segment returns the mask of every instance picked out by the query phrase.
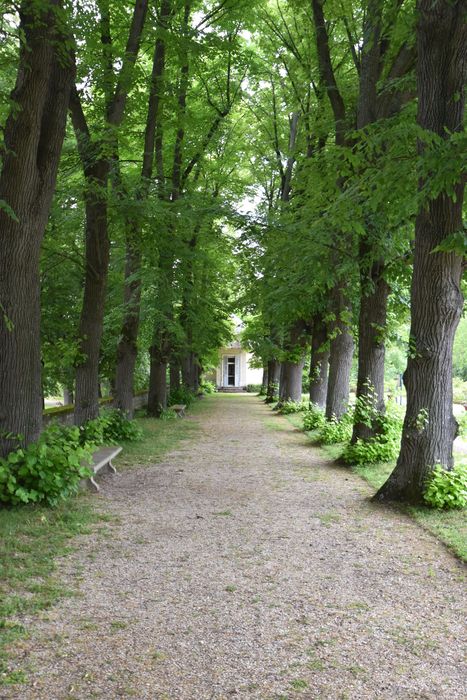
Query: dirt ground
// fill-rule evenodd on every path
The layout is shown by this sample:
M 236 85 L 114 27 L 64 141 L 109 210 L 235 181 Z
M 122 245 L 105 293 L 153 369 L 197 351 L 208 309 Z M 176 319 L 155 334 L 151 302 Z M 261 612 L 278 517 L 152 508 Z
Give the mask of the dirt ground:
M 463 635 L 464 567 L 430 535 L 404 515 L 369 503 L 370 490 L 358 477 L 326 463 L 315 448 L 283 418 L 275 416 L 256 397 L 233 395 L 211 397 L 200 418 L 202 430 L 157 465 L 138 467 L 103 479 L 99 505 L 119 517 L 98 535 L 80 537 L 78 550 L 60 562 L 60 577 L 74 587 L 79 579 L 79 596 L 66 599 L 39 617 L 23 619 L 31 635 L 20 645 L 13 664 L 28 669 L 29 683 L 0 689 L 3 700 L 77 700 L 131 698 L 139 700 L 316 699 L 413 699 L 460 700 L 467 697 Z

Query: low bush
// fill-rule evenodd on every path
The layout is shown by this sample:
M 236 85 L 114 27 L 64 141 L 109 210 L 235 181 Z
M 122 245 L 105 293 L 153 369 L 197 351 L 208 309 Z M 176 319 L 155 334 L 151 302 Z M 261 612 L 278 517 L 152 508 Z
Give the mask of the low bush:
M 245 388 L 246 392 L 251 393 L 256 393 L 262 395 L 264 395 L 265 391 L 263 388 L 262 384 L 248 384 Z
M 461 438 L 466 439 L 467 439 L 467 411 L 464 411 L 462 415 L 457 419 L 458 421 L 458 434 Z
M 318 436 L 318 442 L 327 445 L 346 442 L 349 442 L 351 438 L 353 426 L 353 412 L 348 412 L 342 416 L 339 420 L 335 417 L 330 420 L 325 420 L 320 428 Z
M 467 401 L 467 381 L 463 381 L 460 377 L 453 377 L 453 399 L 454 403 L 460 403 L 465 404 Z
M 195 396 L 186 386 L 182 386 L 174 390 L 169 393 L 168 402 L 168 406 L 179 404 L 185 404 L 188 408 L 195 400 Z
M 306 411 L 308 408 L 308 404 L 304 402 L 285 401 L 287 402 L 279 402 L 275 408 L 281 414 L 286 415 Z
M 81 479 L 88 477 L 92 473 L 88 466 L 92 455 L 92 446 L 81 444 L 81 436 L 79 428 L 52 424 L 42 434 L 37 442 L 11 452 L 5 459 L 0 459 L 0 501 L 6 504 L 15 505 L 32 502 L 55 506 L 78 491 Z
M 314 404 L 310 404 L 309 408 L 303 413 L 303 428 L 305 431 L 309 431 L 317 429 L 322 427 L 325 422 L 325 418 L 324 411 Z
M 0 502 L 13 505 L 32 502 L 55 506 L 77 492 L 81 480 L 90 476 L 92 472 L 88 465 L 91 463 L 92 453 L 99 445 L 141 440 L 142 432 L 135 421 L 128 420 L 122 412 L 114 409 L 104 411 L 102 415 L 96 419 L 89 421 L 81 428 L 52 423 L 43 432 L 37 442 L 13 451 L 5 458 L 0 460 Z
M 373 419 L 373 424 L 379 433 L 375 437 L 368 440 L 357 439 L 356 444 L 349 444 L 345 449 L 343 453 L 342 458 L 346 463 L 354 465 L 373 464 L 389 462 L 395 460 L 399 452 L 403 421 L 400 413 L 395 406 L 389 405 L 384 416 L 379 415 Z
M 97 418 L 88 422 L 80 428 L 81 440 L 82 445 L 89 444 L 97 446 L 104 444 L 117 444 L 121 442 L 134 442 L 142 439 L 142 431 L 135 421 L 128 419 L 123 412 L 117 409 L 109 409 L 102 412 L 102 414 Z
M 205 394 L 212 394 L 217 392 L 217 388 L 215 383 L 208 380 L 205 380 L 205 381 L 201 383 L 200 388 L 201 392 Z
M 464 463 L 455 466 L 452 470 L 448 471 L 441 465 L 436 465 L 431 474 L 428 480 L 424 494 L 424 499 L 428 506 L 437 509 L 457 509 L 467 507 L 467 465 Z

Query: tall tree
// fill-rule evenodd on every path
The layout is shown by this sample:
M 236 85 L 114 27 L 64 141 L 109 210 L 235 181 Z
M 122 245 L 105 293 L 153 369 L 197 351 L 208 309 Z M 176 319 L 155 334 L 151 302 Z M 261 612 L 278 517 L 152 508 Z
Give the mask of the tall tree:
M 133 416 L 134 375 L 137 355 L 137 345 L 140 317 L 141 294 L 142 234 L 143 213 L 142 208 L 150 193 L 157 137 L 157 159 L 159 173 L 163 170 L 162 162 L 161 105 L 163 94 L 163 85 L 166 57 L 166 34 L 170 17 L 172 13 L 172 4 L 170 0 L 161 0 L 158 16 L 159 33 L 155 43 L 144 140 L 144 147 L 140 180 L 136 193 L 136 198 L 139 205 L 136 210 L 130 207 L 125 223 L 126 235 L 126 256 L 124 298 L 125 308 L 120 340 L 118 340 L 115 387 L 115 405 L 129 416 Z M 164 186 L 162 175 L 159 184 L 160 189 Z
M 335 417 L 340 418 L 346 410 L 349 396 L 350 374 L 354 349 L 354 341 L 349 326 L 351 314 L 351 304 L 346 280 L 338 277 L 330 295 L 330 310 L 334 316 L 330 336 L 330 349 L 328 385 L 326 407 L 326 415 L 328 419 Z M 335 131 L 335 144 L 339 147 L 347 145 L 347 134 L 351 126 L 343 97 L 337 83 L 329 45 L 328 27 L 325 21 L 323 6 L 323 0 L 312 0 L 312 7 L 315 26 L 317 51 L 320 80 L 323 88 L 326 92 L 333 111 Z M 338 260 L 337 255 L 334 261 L 337 267 Z
M 70 103 L 72 119 L 86 183 L 84 196 L 86 205 L 86 267 L 83 302 L 79 328 L 81 358 L 76 369 L 76 392 L 74 420 L 78 425 L 97 416 L 99 411 L 98 392 L 99 356 L 103 327 L 105 295 L 110 249 L 110 241 L 108 227 L 108 190 L 112 167 L 117 155 L 116 131 L 122 123 L 134 68 L 138 53 L 149 0 L 136 0 L 120 71 L 115 79 L 110 17 L 110 6 L 108 0 L 100 0 L 99 4 L 104 102 L 103 131 L 101 135 L 94 138 L 83 108 L 81 97 L 77 89 L 73 90 Z
M 12 107 L 5 126 L 0 181 L 0 454 L 5 455 L 13 445 L 7 433 L 19 434 L 25 444 L 37 439 L 42 426 L 42 405 L 40 339 L 40 301 L 39 264 L 40 248 L 51 203 L 65 130 L 70 91 L 74 78 L 74 68 L 70 48 L 70 36 L 63 4 L 60 0 L 45 0 L 40 3 L 24 0 L 19 9 L 21 43 L 16 84 L 11 97 Z
M 461 315 L 463 300 L 460 287 L 463 259 L 459 248 L 451 244 L 462 229 L 462 213 L 464 182 L 459 171 L 456 184 L 448 190 L 444 181 L 439 189 L 419 211 L 416 222 L 414 263 L 411 293 L 411 321 L 409 359 L 404 381 L 407 391 L 407 408 L 403 429 L 401 448 L 396 468 L 375 496 L 379 500 L 393 500 L 417 503 L 422 500 L 427 477 L 438 463 L 448 470 L 453 467 L 452 446 L 458 428 L 452 410 L 452 352 L 454 336 Z M 465 22 L 466 0 L 419 0 L 417 31 L 418 62 L 417 66 L 418 122 L 423 131 L 419 143 L 422 159 L 428 142 L 437 143 L 440 151 L 463 130 L 463 123 L 467 69 L 467 26 Z M 420 192 L 424 193 L 430 186 L 431 171 L 420 180 Z

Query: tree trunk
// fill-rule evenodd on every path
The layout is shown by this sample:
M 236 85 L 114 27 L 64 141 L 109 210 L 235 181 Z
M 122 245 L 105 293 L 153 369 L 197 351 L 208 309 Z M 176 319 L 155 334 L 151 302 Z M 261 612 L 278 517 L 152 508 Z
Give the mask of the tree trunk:
M 133 417 L 134 374 L 137 357 L 137 344 L 140 321 L 141 283 L 140 277 L 142 257 L 140 245 L 141 245 L 142 223 L 140 217 L 133 214 L 137 218 L 127 221 L 125 281 L 124 297 L 125 311 L 121 333 L 121 338 L 117 348 L 116 377 L 116 406 L 126 413 L 129 417 Z M 144 203 L 148 197 L 153 170 L 154 154 L 156 146 L 156 132 L 160 124 L 160 109 L 163 93 L 163 79 L 165 67 L 165 39 L 159 36 L 155 43 L 151 80 L 151 84 L 146 122 L 141 180 L 137 194 L 138 201 Z M 171 0 L 162 0 L 159 17 L 159 26 L 166 32 L 171 11 Z M 162 146 L 162 134 L 160 132 L 156 159 L 161 159 L 159 152 Z
M 170 361 L 170 391 L 171 393 L 179 390 L 181 385 L 180 376 L 180 364 L 178 360 L 174 359 Z
M 328 387 L 326 405 L 326 417 L 329 421 L 333 416 L 339 419 L 346 412 L 348 403 L 350 386 L 350 377 L 354 348 L 354 341 L 348 327 L 349 317 L 351 313 L 350 303 L 342 285 L 335 287 L 332 293 L 332 309 L 335 315 L 335 319 L 332 325 L 331 334 Z
M 280 403 L 289 401 L 296 402 L 301 402 L 302 398 L 302 378 L 304 363 L 304 358 L 298 362 L 284 361 L 282 364 L 282 370 L 280 394 Z
M 150 373 L 147 412 L 149 416 L 160 417 L 161 413 L 167 409 L 167 363 L 165 359 L 161 358 L 160 354 L 152 348 L 151 352 Z
M 188 352 L 183 356 L 181 365 L 182 375 L 182 380 L 185 387 L 189 390 L 196 392 L 199 388 L 199 378 L 198 369 L 199 365 L 197 355 L 193 352 Z
M 65 387 L 63 390 L 63 395 L 64 405 L 71 405 L 74 403 L 74 399 L 73 390 Z
M 269 381 L 268 380 L 268 367 L 266 364 L 263 368 L 262 381 L 261 389 L 260 391 L 260 395 L 266 395 Z
M 99 415 L 98 392 L 98 375 L 99 357 L 103 326 L 106 284 L 110 249 L 110 241 L 108 235 L 108 186 L 111 169 L 118 162 L 117 131 L 123 120 L 128 93 L 132 83 L 132 72 L 138 53 L 149 0 L 136 0 L 131 22 L 124 56 L 112 96 L 108 90 L 105 95 L 105 111 L 106 131 L 101 139 L 92 139 L 77 89 L 72 92 L 70 106 L 77 143 L 86 183 L 86 267 L 83 302 L 79 324 L 80 358 L 76 373 L 76 396 L 74 420 L 77 426 Z M 104 58 L 112 54 L 112 48 L 108 15 L 101 11 L 100 24 Z M 107 86 L 112 85 L 116 77 L 112 65 L 104 60 L 103 69 Z
M 131 236 L 127 241 L 124 299 L 125 311 L 121 332 L 121 336 L 117 348 L 117 355 L 115 385 L 115 406 L 125 413 L 129 418 L 133 418 L 134 375 L 138 351 L 137 344 L 140 316 L 141 282 L 139 276 L 134 277 L 140 271 L 141 261 L 141 256 L 138 239 L 135 231 L 135 236 Z
M 75 406 L 74 419 L 75 425 L 80 425 L 99 416 L 98 385 L 99 357 L 103 326 L 107 272 L 110 253 L 110 241 L 108 235 L 107 206 L 107 184 L 109 173 L 109 164 L 107 160 L 99 160 L 88 172 L 87 180 L 89 188 L 86 197 L 86 266 L 83 301 L 79 326 L 80 350 L 80 360 L 76 370 Z
M 323 409 L 325 408 L 328 382 L 329 348 L 327 327 L 321 315 L 317 314 L 313 320 L 311 348 L 310 375 L 309 400 L 313 404 Z
M 268 382 L 265 403 L 274 403 L 279 397 L 279 387 L 281 372 L 281 363 L 274 359 L 268 361 Z
M 407 391 L 407 409 L 404 423 L 401 448 L 396 468 L 375 496 L 379 500 L 394 500 L 417 504 L 422 502 L 426 480 L 437 463 L 449 470 L 453 467 L 452 446 L 458 427 L 452 412 L 452 351 L 454 335 L 461 315 L 463 300 L 460 289 L 462 257 L 454 252 L 435 252 L 437 247 L 451 234 L 462 230 L 462 211 L 464 184 L 461 180 L 455 187 L 455 198 L 451 199 L 444 191 L 419 212 L 416 220 L 414 265 L 411 292 L 411 306 L 412 310 L 410 352 L 404 380 Z M 418 123 L 424 129 L 434 132 L 444 139 L 463 128 L 464 96 L 466 69 L 467 26 L 465 22 L 465 1 L 419 0 L 417 81 L 418 91 Z
M 289 358 L 282 362 L 279 395 L 281 403 L 286 401 L 301 402 L 302 398 L 302 379 L 304 363 L 304 350 L 306 342 L 306 327 L 304 322 L 300 320 L 294 323 L 289 332 L 285 348 Z
M 40 294 L 39 263 L 40 249 L 53 194 L 64 135 L 69 96 L 74 77 L 73 65 L 65 49 L 69 37 L 64 37 L 56 24 L 63 11 L 62 2 L 50 0 L 38 7 L 36 2 L 24 0 L 20 8 L 21 46 L 16 84 L 11 96 L 14 107 L 8 117 L 4 131 L 3 163 L 0 178 L 0 361 L 0 456 L 5 456 L 18 442 L 8 438 L 8 433 L 21 437 L 21 443 L 27 444 L 38 439 L 42 426 L 41 358 L 40 353 Z
M 384 336 L 386 328 L 387 304 L 390 288 L 384 278 L 384 261 L 377 261 L 372 264 L 370 272 L 363 270 L 361 274 L 361 286 L 362 292 L 360 304 L 359 327 L 359 344 L 358 363 L 357 398 L 369 397 L 374 404 L 373 408 L 376 414 L 384 414 L 385 409 L 384 394 L 385 342 Z M 353 428 L 352 443 L 359 439 L 367 440 L 376 436 L 379 427 L 375 424 L 369 425 L 358 421 L 358 410 L 356 416 L 356 421 Z M 361 249 L 361 261 L 365 258 Z M 369 284 L 371 292 L 367 292 Z M 365 246 L 363 240 L 361 248 Z

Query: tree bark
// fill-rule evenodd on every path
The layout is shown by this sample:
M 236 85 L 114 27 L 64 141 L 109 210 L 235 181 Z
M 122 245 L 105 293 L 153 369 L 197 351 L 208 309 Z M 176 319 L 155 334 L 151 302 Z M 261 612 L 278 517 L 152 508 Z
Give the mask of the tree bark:
M 404 379 L 407 392 L 407 409 L 404 423 L 401 448 L 396 468 L 375 496 L 379 500 L 393 500 L 417 504 L 422 502 L 426 480 L 437 463 L 449 470 L 453 467 L 452 446 L 458 427 L 452 412 L 452 350 L 454 335 L 461 315 L 463 300 L 460 288 L 463 258 L 454 252 L 436 252 L 436 248 L 446 237 L 462 229 L 462 212 L 464 185 L 463 180 L 455 186 L 455 199 L 443 192 L 420 210 L 416 220 L 414 264 L 411 292 L 411 311 L 410 353 Z M 417 32 L 418 52 L 417 76 L 419 125 L 445 139 L 463 128 L 464 90 L 467 68 L 467 26 L 465 22 L 465 0 L 419 0 Z M 423 180 L 418 187 L 423 190 Z
M 181 364 L 182 376 L 183 385 L 189 390 L 195 392 L 199 389 L 199 374 L 198 367 L 199 369 L 198 357 L 194 352 L 190 351 L 183 356 Z
M 281 403 L 289 401 L 300 403 L 302 399 L 302 376 L 304 364 L 304 358 L 298 362 L 284 361 L 282 364 L 282 370 L 280 394 Z
M 76 370 L 76 396 L 74 420 L 77 426 L 99 415 L 98 393 L 98 379 L 99 357 L 103 327 L 105 296 L 110 247 L 108 232 L 108 186 L 113 158 L 116 158 L 116 138 L 115 131 L 121 124 L 130 87 L 132 72 L 138 53 L 147 10 L 148 0 L 136 0 L 125 53 L 114 94 L 110 96 L 107 89 L 114 79 L 112 65 L 108 60 L 108 48 L 111 43 L 109 18 L 104 13 L 101 18 L 101 37 L 103 50 L 106 96 L 106 135 L 97 143 L 93 142 L 77 90 L 73 91 L 70 105 L 73 123 L 86 182 L 86 267 L 83 302 L 79 326 L 80 348 L 80 360 Z
M 331 329 L 328 388 L 326 403 L 326 417 L 329 421 L 333 416 L 339 420 L 347 410 L 350 387 L 350 377 L 354 348 L 354 341 L 348 326 L 351 310 L 344 286 L 342 284 L 332 289 L 332 309 L 335 316 Z
M 170 383 L 170 393 L 174 392 L 180 389 L 181 384 L 180 377 L 180 362 L 176 359 L 172 359 L 170 362 L 170 369 L 169 373 Z
M 167 408 L 167 362 L 156 349 L 152 348 L 151 352 L 150 373 L 150 378 L 148 394 L 148 402 L 147 411 L 148 415 L 153 416 L 158 418 Z
M 64 405 L 71 405 L 74 403 L 74 399 L 73 390 L 65 387 L 63 390 L 63 395 Z
M 304 355 L 306 340 L 306 327 L 304 321 L 296 321 L 290 330 L 285 349 L 290 359 L 282 361 L 279 395 L 281 403 L 286 401 L 301 402 L 302 398 L 302 379 L 304 363 L 305 359 Z
M 134 372 L 137 358 L 137 344 L 140 321 L 141 283 L 140 275 L 142 258 L 141 245 L 141 234 L 142 222 L 140 218 L 127 220 L 125 281 L 124 298 L 125 310 L 120 339 L 117 348 L 116 377 L 116 406 L 129 416 L 133 417 Z M 162 148 L 162 134 L 158 127 L 160 119 L 160 109 L 163 91 L 163 79 L 165 68 L 165 41 L 163 37 L 158 37 L 155 43 L 149 100 L 146 122 L 143 161 L 141 172 L 141 181 L 136 196 L 142 204 L 148 197 L 153 170 L 156 135 L 158 131 L 158 161 L 163 174 L 163 168 L 159 152 Z M 166 32 L 169 18 L 171 14 L 171 0 L 162 0 L 159 17 L 159 27 Z
M 385 343 L 385 335 L 387 315 L 387 305 L 390 288 L 384 278 L 384 261 L 373 262 L 369 275 L 365 269 L 361 277 L 362 294 L 360 303 L 359 326 L 359 341 L 357 391 L 357 398 L 373 397 L 375 401 L 374 408 L 376 414 L 384 414 L 385 410 L 384 393 Z M 375 422 L 371 426 L 358 421 L 358 410 L 356 416 L 356 421 L 353 428 L 352 443 L 359 439 L 367 440 L 375 437 L 379 428 Z M 369 294 L 366 290 L 369 281 L 371 286 Z
M 265 403 L 274 403 L 279 397 L 279 387 L 281 372 L 281 363 L 274 359 L 268 361 L 268 382 Z
M 21 44 L 16 84 L 11 97 L 14 106 L 8 117 L 4 131 L 3 165 L 0 176 L 0 203 L 0 456 L 4 456 L 17 445 L 17 440 L 8 438 L 9 433 L 21 437 L 22 445 L 37 440 L 42 427 L 42 399 L 40 343 L 40 290 L 39 265 L 40 249 L 52 199 L 64 135 L 70 90 L 74 79 L 74 66 L 66 46 L 70 39 L 62 22 L 63 3 L 58 0 L 50 0 L 41 4 L 39 9 L 35 2 L 24 0 L 20 8 L 20 27 L 24 40 Z
M 267 391 L 268 383 L 268 365 L 265 365 L 263 368 L 262 381 L 260 393 L 262 395 L 266 395 Z
M 311 403 L 323 409 L 325 408 L 326 402 L 328 379 L 329 353 L 328 332 L 326 324 L 319 313 L 313 318 L 312 331 L 310 372 L 310 376 L 309 399 Z

